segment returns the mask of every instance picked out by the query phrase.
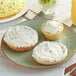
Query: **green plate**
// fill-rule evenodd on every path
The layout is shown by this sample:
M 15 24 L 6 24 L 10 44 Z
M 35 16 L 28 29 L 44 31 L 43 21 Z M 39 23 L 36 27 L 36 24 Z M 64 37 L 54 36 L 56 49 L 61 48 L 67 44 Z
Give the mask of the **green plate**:
M 65 61 L 64 59 L 61 63 L 52 65 L 47 65 L 49 66 L 39 64 L 35 62 L 31 55 L 32 55 L 32 50 L 31 50 L 24 52 L 17 52 L 8 47 L 4 42 L 2 38 L 1 47 L 3 52 L 6 57 L 13 62 L 20 65 L 25 67 L 36 68 L 45 68 L 54 67 L 66 62 L 67 61 L 72 57 L 75 52 L 76 48 L 76 33 L 70 28 L 64 25 L 65 26 L 64 31 L 62 35 L 59 39 L 54 41 L 55 42 L 56 41 L 62 43 L 66 45 L 68 49 L 68 55 L 65 59 Z M 22 25 L 29 26 L 35 29 L 36 30 L 37 30 L 39 37 L 39 43 L 42 41 L 46 40 L 40 30 L 40 25 L 45 21 L 43 20 L 30 20 L 30 21 L 19 23 L 21 24 L 17 24 L 21 26 Z

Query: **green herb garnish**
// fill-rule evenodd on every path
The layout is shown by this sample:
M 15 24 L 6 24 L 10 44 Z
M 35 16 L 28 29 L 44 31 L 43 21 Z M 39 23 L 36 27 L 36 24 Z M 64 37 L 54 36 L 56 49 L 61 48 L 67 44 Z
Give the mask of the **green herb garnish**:
M 40 0 L 40 3 L 44 5 L 49 4 L 54 4 L 55 2 L 55 0 Z

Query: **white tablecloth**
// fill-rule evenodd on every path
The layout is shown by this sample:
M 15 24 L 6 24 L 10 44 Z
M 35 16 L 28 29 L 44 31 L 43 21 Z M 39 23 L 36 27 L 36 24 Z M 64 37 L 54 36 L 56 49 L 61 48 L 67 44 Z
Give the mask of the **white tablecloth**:
M 57 67 L 46 69 L 30 69 L 22 67 L 21 67 L 18 65 L 16 65 L 5 58 L 2 53 L 1 48 L 0 51 L 0 76 L 64 76 L 64 68 L 68 67 L 70 64 L 75 63 L 76 63 L 76 54 L 68 61 L 65 63 Z M 57 5 L 57 7 L 55 13 L 54 19 L 60 20 L 61 21 L 70 26 L 71 24 L 70 16 L 71 6 L 71 0 L 58 0 Z M 16 20 L 4 23 L 0 24 L 0 30 L 1 28 L 0 35 L 0 40 L 4 32 L 3 29 L 9 26 L 10 26 L 14 25 L 18 23 L 27 20 L 23 17 L 21 17 L 17 19 Z M 32 4 L 35 5 L 35 1 L 37 0 L 33 0 L 34 3 Z

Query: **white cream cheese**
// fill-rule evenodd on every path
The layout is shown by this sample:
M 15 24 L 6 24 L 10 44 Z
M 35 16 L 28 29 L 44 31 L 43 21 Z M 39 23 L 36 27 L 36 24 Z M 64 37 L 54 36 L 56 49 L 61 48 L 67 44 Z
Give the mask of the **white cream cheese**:
M 67 55 L 67 50 L 66 46 L 60 43 L 56 42 L 43 41 L 43 42 L 39 44 L 39 45 L 34 48 L 32 56 L 39 62 L 41 63 L 48 64 L 49 64 L 63 60 Z
M 58 22 L 52 20 L 48 20 L 43 28 L 44 28 L 44 31 L 48 33 L 52 33 L 53 34 L 58 32 L 59 31 L 63 30 L 62 25 L 61 27 L 62 24 Z
M 9 29 L 8 30 L 6 34 L 5 33 L 4 41 L 16 47 L 29 47 L 35 45 L 38 41 L 38 36 L 37 32 L 33 29 L 27 26 L 22 26 L 24 25 L 20 26 L 15 26 Z

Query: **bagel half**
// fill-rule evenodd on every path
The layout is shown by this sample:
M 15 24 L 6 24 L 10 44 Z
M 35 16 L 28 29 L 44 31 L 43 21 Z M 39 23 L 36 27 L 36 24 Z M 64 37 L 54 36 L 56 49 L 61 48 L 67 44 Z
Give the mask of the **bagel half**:
M 30 27 L 22 25 L 23 26 L 15 26 L 8 29 L 4 36 L 4 42 L 11 48 L 17 51 L 24 51 L 32 49 L 37 43 L 38 41 L 38 36 L 37 31 L 33 29 Z

